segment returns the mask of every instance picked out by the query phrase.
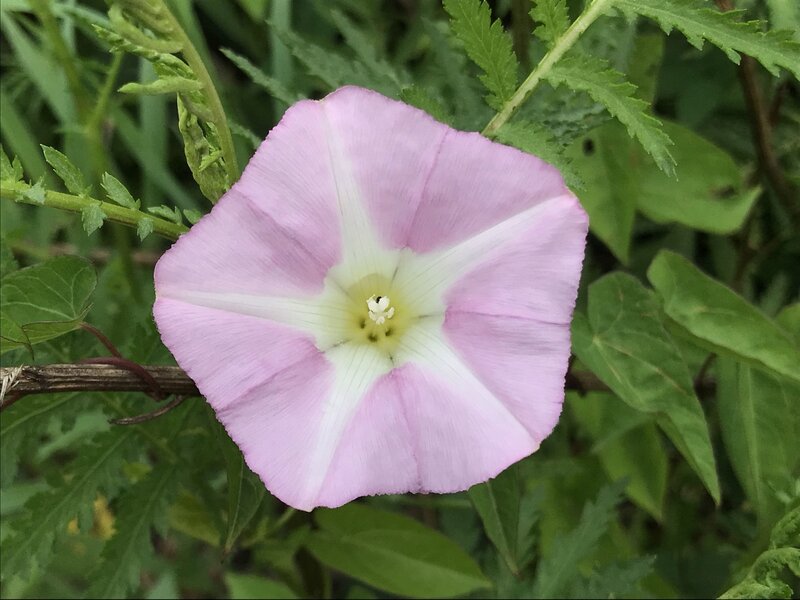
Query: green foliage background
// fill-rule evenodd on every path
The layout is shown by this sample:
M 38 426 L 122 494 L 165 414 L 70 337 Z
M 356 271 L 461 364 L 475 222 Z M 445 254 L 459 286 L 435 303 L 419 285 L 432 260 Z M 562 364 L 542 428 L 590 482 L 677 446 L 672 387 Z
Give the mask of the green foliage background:
M 290 103 L 349 84 L 362 85 L 417 106 L 443 121 L 534 153 L 558 166 L 590 215 L 591 231 L 573 334 L 572 389 L 593 378 L 608 391 L 569 391 L 562 420 L 540 451 L 492 480 L 459 495 L 375 497 L 337 509 L 298 514 L 268 495 L 201 398 L 188 400 L 162 417 L 136 426 L 109 425 L 108 420 L 147 412 L 156 406 L 144 394 L 70 393 L 26 397 L 0 412 L 0 591 L 3 597 L 296 598 L 456 597 L 796 597 L 800 592 L 800 191 L 800 7 L 792 0 L 742 0 L 732 13 L 702 0 L 466 0 L 44 0 L 1 0 L 0 127 L 4 149 L 0 158 L 0 348 L 3 366 L 76 362 L 108 351 L 80 326 L 87 321 L 113 339 L 125 356 L 142 364 L 174 364 L 154 328 L 152 268 L 160 253 L 216 202 Z M 747 101 L 756 88 L 762 108 Z M 760 144 L 751 134 L 761 118 Z

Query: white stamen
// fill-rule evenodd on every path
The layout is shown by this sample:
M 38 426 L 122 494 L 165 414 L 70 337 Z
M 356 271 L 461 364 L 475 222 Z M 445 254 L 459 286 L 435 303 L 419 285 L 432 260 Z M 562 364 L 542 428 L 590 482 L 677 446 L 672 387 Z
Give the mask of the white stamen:
M 391 319 L 393 316 L 395 311 L 394 307 L 390 307 L 390 299 L 386 296 L 378 296 L 374 295 L 366 301 L 368 306 L 369 316 L 377 325 L 383 324 L 387 319 Z

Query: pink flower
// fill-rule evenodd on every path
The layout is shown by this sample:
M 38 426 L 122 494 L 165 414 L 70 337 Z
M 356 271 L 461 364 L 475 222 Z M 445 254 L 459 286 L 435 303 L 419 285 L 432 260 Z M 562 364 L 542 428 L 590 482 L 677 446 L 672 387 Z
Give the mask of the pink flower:
M 169 250 L 157 264 L 155 317 L 165 344 L 197 384 L 247 461 L 273 494 L 295 508 L 336 507 L 362 495 L 410 492 L 455 492 L 485 481 L 536 450 L 556 425 L 561 409 L 570 343 L 569 326 L 575 302 L 587 230 L 587 216 L 553 167 L 530 155 L 440 123 L 415 108 L 357 87 L 345 87 L 318 101 L 302 101 L 290 108 L 255 154 L 241 178 L 210 212 Z

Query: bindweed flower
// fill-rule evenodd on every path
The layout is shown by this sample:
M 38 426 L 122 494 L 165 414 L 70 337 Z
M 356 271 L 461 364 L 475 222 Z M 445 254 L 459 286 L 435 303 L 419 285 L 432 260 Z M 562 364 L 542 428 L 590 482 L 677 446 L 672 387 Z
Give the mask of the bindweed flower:
M 205 396 L 252 468 L 274 495 L 295 508 L 335 507 L 363 495 L 410 492 L 454 492 L 485 481 L 536 450 L 554 427 L 561 411 L 570 345 L 569 325 L 574 307 L 587 233 L 587 216 L 553 167 L 530 155 L 437 122 L 420 110 L 364 89 L 347 86 L 318 101 L 303 101 L 292 106 L 257 151 L 240 179 L 209 213 L 173 245 L 157 264 L 155 317 L 163 340 Z

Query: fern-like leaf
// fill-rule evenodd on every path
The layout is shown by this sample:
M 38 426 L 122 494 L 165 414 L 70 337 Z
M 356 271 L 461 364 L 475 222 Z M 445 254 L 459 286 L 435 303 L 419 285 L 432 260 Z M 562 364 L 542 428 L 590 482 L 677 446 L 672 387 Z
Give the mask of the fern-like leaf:
M 486 2 L 478 0 L 446 0 L 443 5 L 451 17 L 453 31 L 462 42 L 468 55 L 485 73 L 479 78 L 490 93 L 487 99 L 488 104 L 499 111 L 516 90 L 518 69 L 518 62 L 513 52 L 511 38 L 504 30 L 499 20 L 492 23 L 490 7 Z
M 288 105 L 291 105 L 300 99 L 299 95 L 290 91 L 279 81 L 269 76 L 246 58 L 226 48 L 224 48 L 220 51 L 244 73 L 245 73 L 252 82 L 266 90 L 272 97 Z
M 555 85 L 563 84 L 571 89 L 586 92 L 596 101 L 605 106 L 609 113 L 626 126 L 629 134 L 637 139 L 665 173 L 673 176 L 675 162 L 668 149 L 672 142 L 661 127 L 661 123 L 648 113 L 649 105 L 635 96 L 636 86 L 627 81 L 623 74 L 611 68 L 606 60 L 585 55 L 574 55 L 561 60 L 546 76 L 549 82 Z
M 566 0 L 534 0 L 534 6 L 530 12 L 530 16 L 537 25 L 533 33 L 540 39 L 547 44 L 548 47 L 552 47 L 555 42 L 566 30 L 569 25 L 569 18 L 566 4 Z
M 582 182 L 570 165 L 570 160 L 563 155 L 563 148 L 556 140 L 551 132 L 543 126 L 533 122 L 517 120 L 506 124 L 494 136 L 496 140 L 515 147 L 536 156 L 558 168 L 568 185 L 574 189 L 582 187 Z
M 66 531 L 67 524 L 77 516 L 81 528 L 86 527 L 91 523 L 93 502 L 101 489 L 109 497 L 115 494 L 120 485 L 125 481 L 121 469 L 125 461 L 138 447 L 135 429 L 118 429 L 99 434 L 88 444 L 78 449 L 77 457 L 65 471 L 72 476 L 49 490 L 33 496 L 26 504 L 24 514 L 12 524 L 15 533 L 5 539 L 2 545 L 2 573 L 4 579 L 13 574 L 26 577 L 34 561 L 43 569 L 50 560 L 54 541 L 57 535 Z
M 657 21 L 667 34 L 673 29 L 681 31 L 692 45 L 701 49 L 704 39 L 723 50 L 730 60 L 738 64 L 741 52 L 758 60 L 771 74 L 778 76 L 779 66 L 790 71 L 796 78 L 800 78 L 800 43 L 794 40 L 791 31 L 764 31 L 762 21 L 741 21 L 742 10 L 722 12 L 709 7 L 699 0 L 614 0 L 614 5 L 629 14 L 639 14 Z
M 13 409 L 3 410 L 0 414 L 0 486 L 5 487 L 12 483 L 16 474 L 19 461 L 20 447 L 26 440 L 34 439 L 37 433 L 45 429 L 52 418 L 59 417 L 62 428 L 69 427 L 74 419 L 70 418 L 79 410 L 78 401 L 75 394 L 64 394 L 56 396 L 34 396 L 18 403 Z
M 177 493 L 176 465 L 165 464 L 157 467 L 135 485 L 120 499 L 114 526 L 115 534 L 104 547 L 101 556 L 101 561 L 91 577 L 92 585 L 89 596 L 100 598 L 117 598 L 126 597 L 138 584 L 142 564 L 152 552 L 150 532 L 153 527 L 162 532 L 166 525 L 168 504 L 173 500 Z
M 600 539 L 607 530 L 624 487 L 624 481 L 619 481 L 601 490 L 596 500 L 585 505 L 579 524 L 575 529 L 560 537 L 558 544 L 553 546 L 551 553 L 545 556 L 539 564 L 534 585 L 533 597 L 543 598 L 562 597 L 578 571 L 578 565 L 594 551 Z
M 372 72 L 361 62 L 324 48 L 308 41 L 295 33 L 276 24 L 270 24 L 280 39 L 300 62 L 304 64 L 310 74 L 318 78 L 333 90 L 346 84 L 352 84 L 370 88 L 385 94 L 392 96 L 396 95 L 398 88 L 397 84 L 384 74 Z

